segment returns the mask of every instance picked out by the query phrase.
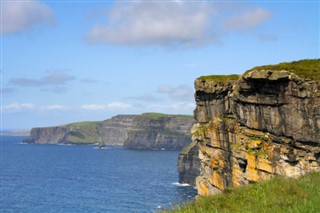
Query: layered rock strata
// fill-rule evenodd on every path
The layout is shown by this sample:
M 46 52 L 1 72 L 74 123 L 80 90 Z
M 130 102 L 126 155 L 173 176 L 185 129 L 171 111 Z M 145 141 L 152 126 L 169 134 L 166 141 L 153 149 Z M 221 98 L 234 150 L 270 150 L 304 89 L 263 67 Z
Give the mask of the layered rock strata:
M 30 136 L 25 142 L 31 143 L 50 144 L 71 143 L 75 144 L 92 143 L 98 143 L 102 146 L 123 146 L 132 149 L 156 149 L 177 150 L 181 149 L 191 143 L 191 135 L 190 131 L 192 126 L 195 122 L 192 116 L 182 115 L 171 115 L 155 113 L 147 113 L 140 115 L 118 115 L 101 122 L 83 122 L 54 127 L 34 128 L 31 131 Z
M 237 79 L 233 76 L 226 76 L 222 79 L 213 76 L 197 78 L 195 82 L 195 97 L 197 106 L 194 112 L 197 122 L 194 126 L 192 132 L 192 141 L 198 145 L 200 164 L 200 174 L 196 179 L 196 186 L 200 195 L 214 194 L 222 191 L 227 187 L 235 187 L 268 179 L 277 175 L 292 177 L 298 177 L 312 171 L 320 171 L 320 84 L 318 80 L 305 79 L 289 71 L 283 70 L 250 70 Z
M 180 115 L 172 116 L 164 116 L 160 114 L 145 114 L 142 116 L 135 117 L 132 121 L 132 125 L 127 133 L 127 137 L 123 145 L 124 147 L 134 149 L 155 149 L 176 150 L 181 149 L 191 143 L 191 136 L 190 131 L 192 126 L 195 122 L 192 116 L 184 116 Z

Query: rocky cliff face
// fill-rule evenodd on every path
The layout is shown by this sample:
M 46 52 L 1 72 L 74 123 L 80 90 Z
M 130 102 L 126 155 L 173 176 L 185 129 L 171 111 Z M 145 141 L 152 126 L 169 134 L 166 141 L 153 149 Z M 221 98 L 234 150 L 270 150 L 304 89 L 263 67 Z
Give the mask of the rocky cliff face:
M 33 143 L 50 144 L 69 143 L 73 143 L 77 144 L 82 143 L 97 143 L 105 145 L 118 146 L 123 146 L 132 149 L 165 149 L 169 150 L 180 149 L 187 145 L 191 142 L 191 138 L 190 129 L 195 122 L 192 116 L 178 115 L 170 115 L 154 113 L 147 113 L 140 115 L 118 115 L 101 122 L 83 122 L 54 127 L 38 128 L 33 128 L 29 137 L 25 142 Z
M 194 112 L 197 121 L 192 130 L 192 140 L 199 146 L 200 174 L 195 181 L 200 195 L 214 194 L 221 191 L 230 186 L 236 187 L 246 184 L 268 179 L 276 175 L 292 177 L 297 177 L 312 171 L 320 171 L 320 83 L 318 79 L 300 78 L 297 71 L 269 69 L 255 69 L 247 72 L 238 78 L 234 76 L 211 76 L 198 78 L 195 82 L 195 97 L 197 106 Z M 319 64 L 313 73 L 319 74 L 319 66 L 320 60 L 315 61 Z
M 60 126 L 58 127 L 38 128 L 33 128 L 30 133 L 30 137 L 25 141 L 31 143 L 48 144 L 53 144 L 62 143 L 67 140 L 66 139 L 70 131 L 68 127 L 64 126 Z
M 133 120 L 137 115 L 118 115 L 113 117 L 102 122 L 100 126 L 99 133 L 99 143 L 102 144 L 111 145 L 122 146 L 127 139 L 128 137 L 128 131 L 132 128 L 132 124 Z
M 128 148 L 141 149 L 159 149 L 174 150 L 181 149 L 191 143 L 191 137 L 190 130 L 194 122 L 193 118 L 190 116 L 174 115 L 176 116 L 164 116 L 160 114 L 144 114 L 141 116 L 135 117 L 132 121 L 132 125 L 131 129 L 127 132 L 127 136 L 128 136 L 124 142 L 124 147 Z
M 76 123 L 60 126 L 53 127 L 33 128 L 30 133 L 30 137 L 24 141 L 30 143 L 48 144 L 75 143 L 73 144 L 86 143 L 97 143 L 98 141 L 99 130 L 100 122 L 79 122 L 81 123 Z

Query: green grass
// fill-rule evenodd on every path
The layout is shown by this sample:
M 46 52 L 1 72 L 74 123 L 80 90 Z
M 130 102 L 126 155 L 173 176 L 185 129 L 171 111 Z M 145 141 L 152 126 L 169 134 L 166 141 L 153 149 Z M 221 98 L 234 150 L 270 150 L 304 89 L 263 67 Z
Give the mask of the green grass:
M 225 83 L 229 81 L 231 81 L 238 80 L 239 76 L 240 75 L 234 74 L 230 75 L 211 75 L 205 76 L 201 76 L 197 79 L 204 80 L 211 80 Z
M 290 62 L 286 62 L 273 65 L 258 66 L 246 71 L 246 73 L 253 70 L 285 70 L 293 73 L 297 75 L 302 78 L 307 78 L 315 80 L 320 80 L 320 59 L 304 59 L 306 60 L 302 60 Z
M 100 125 L 101 121 L 82 121 L 84 122 L 80 122 L 68 124 L 68 126 L 81 127 L 79 128 L 95 127 Z
M 273 65 L 271 65 L 257 66 L 245 72 L 246 73 L 247 73 L 254 70 L 278 70 L 276 71 L 285 70 L 291 72 L 297 75 L 302 78 L 307 78 L 315 80 L 320 80 L 320 59 L 305 59 L 303 60 L 296 61 L 290 62 L 285 62 Z M 240 75 L 233 74 L 231 75 L 214 75 L 202 76 L 197 79 L 204 80 L 210 80 L 225 83 L 229 81 L 231 81 L 238 80 L 239 76 Z
M 186 213 L 212 213 L 217 212 L 221 213 L 226 212 L 253 212 L 251 213 L 260 212 L 294 212 L 298 213 L 303 212 L 319 212 L 320 206 L 319 198 L 320 198 L 320 173 L 311 173 L 299 179 L 282 178 L 278 177 L 271 180 L 241 187 L 237 189 L 228 189 L 224 192 L 215 196 L 200 197 L 191 203 L 187 203 L 184 207 L 178 206 L 171 211 L 169 210 L 163 212 Z
M 69 142 L 76 143 L 96 143 L 98 142 L 98 138 L 99 132 L 98 134 L 99 129 L 99 126 L 101 122 L 97 121 L 92 121 L 94 122 L 85 122 L 73 123 L 66 126 L 71 127 L 73 127 L 74 130 L 71 132 L 67 139 Z
M 189 120 L 193 119 L 193 116 L 191 115 L 172 115 L 160 113 L 149 112 L 151 113 L 144 113 L 139 116 L 139 118 L 148 119 L 159 119 L 165 117 L 173 117 L 182 118 L 191 119 Z

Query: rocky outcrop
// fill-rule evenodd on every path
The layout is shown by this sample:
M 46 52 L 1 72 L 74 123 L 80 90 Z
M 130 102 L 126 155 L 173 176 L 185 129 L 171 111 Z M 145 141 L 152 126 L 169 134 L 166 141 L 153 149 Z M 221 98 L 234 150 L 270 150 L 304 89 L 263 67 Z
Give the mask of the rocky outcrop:
M 170 115 L 155 113 L 146 113 L 141 115 L 118 115 L 101 122 L 83 122 L 70 124 L 61 126 L 40 128 L 33 128 L 29 138 L 24 142 L 33 143 L 48 144 L 71 143 L 77 144 L 84 143 L 98 143 L 102 146 L 124 146 L 125 148 L 136 149 L 157 149 L 176 150 L 181 149 L 191 142 L 191 138 L 190 129 L 195 122 L 192 116 L 182 115 Z
M 320 171 L 320 84 L 319 79 L 301 78 L 299 70 L 277 70 L 276 66 L 269 69 L 255 69 L 248 71 L 237 79 L 233 76 L 209 76 L 196 79 L 195 84 L 195 97 L 197 105 L 194 114 L 197 121 L 193 128 L 192 139 L 198 146 L 200 163 L 200 174 L 196 180 L 196 186 L 200 195 L 214 194 L 222 191 L 227 187 L 235 187 L 268 179 L 277 175 L 292 177 L 298 177 L 312 171 Z M 319 75 L 320 70 L 316 68 L 312 73 Z M 318 68 L 320 60 L 316 60 Z
M 198 176 L 199 176 L 200 172 L 200 168 L 199 151 L 196 143 L 192 142 L 189 146 L 185 147 L 179 155 L 178 160 L 178 161 L 179 183 L 184 184 L 189 184 L 193 186 L 197 186 L 195 181 Z

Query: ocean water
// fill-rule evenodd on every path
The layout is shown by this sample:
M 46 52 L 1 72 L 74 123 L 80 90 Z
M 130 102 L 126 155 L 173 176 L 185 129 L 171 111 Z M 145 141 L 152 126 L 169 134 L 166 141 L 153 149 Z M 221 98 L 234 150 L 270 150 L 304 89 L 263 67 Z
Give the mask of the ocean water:
M 154 212 L 160 209 L 169 208 L 178 203 L 182 203 L 193 198 L 196 192 L 193 187 L 178 185 L 177 161 L 178 151 L 145 151 L 129 150 L 118 148 L 111 148 L 99 151 L 94 145 L 74 145 L 70 146 L 54 145 L 21 144 L 23 137 L 14 137 L 2 136 L 1 140 L 0 179 L 0 212 L 28 212 L 32 213 L 69 212 L 113 212 Z

